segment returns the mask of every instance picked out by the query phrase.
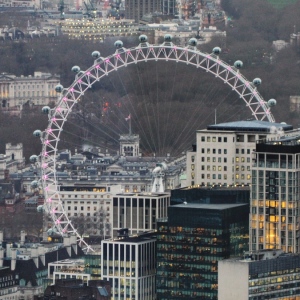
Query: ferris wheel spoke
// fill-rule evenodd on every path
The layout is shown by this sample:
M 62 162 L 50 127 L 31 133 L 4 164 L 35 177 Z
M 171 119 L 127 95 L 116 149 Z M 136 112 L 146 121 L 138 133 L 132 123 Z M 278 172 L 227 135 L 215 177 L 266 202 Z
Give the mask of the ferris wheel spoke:
M 83 112 L 85 108 L 83 104 L 86 93 L 98 82 L 102 81 L 112 72 L 127 66 L 149 61 L 169 61 L 186 64 L 211 74 L 230 87 L 243 102 L 255 119 L 275 122 L 270 107 L 277 101 L 266 102 L 258 92 L 257 87 L 261 82 L 258 77 L 252 82 L 248 81 L 239 71 L 242 66 L 242 61 L 236 61 L 232 67 L 219 58 L 221 49 L 216 47 L 210 55 L 197 50 L 197 41 L 191 39 L 186 47 L 178 46 L 172 43 L 170 35 L 165 35 L 165 42 L 160 45 L 150 45 L 147 41 L 147 36 L 141 35 L 139 46 L 128 49 L 123 47 L 123 43 L 119 41 L 115 42 L 116 50 L 111 56 L 101 57 L 99 51 L 94 51 L 92 55 L 94 59 L 93 65 L 85 71 L 81 71 L 77 65 L 71 69 L 76 73 L 74 81 L 68 89 L 57 85 L 56 90 L 60 95 L 58 103 L 53 109 L 49 109 L 49 121 L 45 132 L 35 131 L 35 135 L 40 137 L 42 142 L 42 150 L 40 159 L 41 169 L 41 182 L 43 187 L 45 199 L 45 209 L 50 215 L 54 226 L 61 235 L 68 234 L 75 234 L 78 241 L 84 251 L 89 252 L 94 250 L 88 245 L 73 225 L 66 212 L 60 195 L 56 160 L 59 153 L 58 147 L 61 141 L 61 135 L 67 122 L 74 127 L 80 127 L 79 119 L 93 132 L 85 137 L 87 142 L 93 143 L 93 134 L 103 129 L 95 124 L 103 122 L 102 116 L 96 115 L 97 109 L 89 101 L 91 119 L 81 118 L 75 111 Z M 142 83 L 143 75 L 142 70 L 136 69 L 139 80 L 138 84 L 142 94 L 142 102 L 146 113 L 145 117 L 147 128 L 139 119 L 139 112 L 130 98 L 124 82 L 120 79 L 122 87 L 127 97 L 128 110 L 136 119 L 136 124 L 144 134 L 148 133 L 151 140 L 145 139 L 149 147 L 155 139 L 159 142 L 159 147 L 153 142 L 153 151 L 158 152 L 167 147 L 166 139 L 172 137 L 174 146 L 186 142 L 193 133 L 193 123 L 198 117 L 200 123 L 211 116 L 213 112 L 208 113 L 202 120 L 198 115 L 202 107 L 200 102 L 197 108 L 192 112 L 181 133 L 177 134 L 172 127 L 168 137 L 166 132 L 160 134 L 159 129 L 163 120 L 167 124 L 171 122 L 172 100 L 176 88 L 177 64 L 175 64 L 174 78 L 170 95 L 165 101 L 165 120 L 161 119 L 158 92 L 158 84 L 153 92 L 149 83 Z M 106 132 L 108 139 L 116 143 L 117 128 L 112 125 L 109 132 Z M 203 103 L 208 99 L 212 99 L 217 90 L 213 89 L 202 96 Z M 151 102 L 156 104 L 150 108 L 146 105 Z M 230 93 L 215 107 L 220 106 Z M 127 80 L 133 86 L 130 74 Z M 145 95 L 145 89 L 152 92 Z M 156 70 L 156 79 L 158 83 L 158 75 Z M 100 133 L 105 137 L 105 132 Z M 190 94 L 188 89 L 186 95 Z M 113 116 L 118 119 L 117 115 Z

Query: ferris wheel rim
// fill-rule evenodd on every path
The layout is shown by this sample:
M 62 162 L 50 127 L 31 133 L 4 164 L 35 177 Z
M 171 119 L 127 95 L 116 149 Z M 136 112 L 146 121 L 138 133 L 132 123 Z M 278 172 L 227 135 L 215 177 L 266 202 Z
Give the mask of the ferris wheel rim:
M 94 251 L 78 232 L 67 215 L 62 203 L 59 190 L 59 185 L 56 170 L 56 157 L 58 153 L 58 147 L 61 132 L 63 131 L 63 126 L 74 106 L 89 88 L 108 74 L 121 68 L 133 64 L 150 61 L 173 61 L 195 66 L 210 73 L 216 77 L 222 80 L 234 90 L 246 104 L 252 113 L 256 120 L 261 120 L 268 119 L 269 122 L 276 122 L 266 102 L 257 90 L 257 88 L 240 73 L 238 69 L 221 60 L 218 55 L 204 53 L 191 46 L 186 47 L 178 46 L 172 43 L 164 43 L 160 45 L 153 45 L 147 43 L 141 43 L 136 47 L 128 48 L 120 47 L 112 54 L 106 57 L 100 57 L 94 60 L 93 65 L 85 71 L 78 71 L 72 84 L 66 89 L 62 90 L 58 103 L 50 112 L 48 125 L 41 137 L 42 145 L 41 162 L 41 179 L 45 200 L 44 204 L 46 210 L 51 216 L 54 226 L 61 235 L 68 234 L 75 234 L 80 243 L 87 252 Z

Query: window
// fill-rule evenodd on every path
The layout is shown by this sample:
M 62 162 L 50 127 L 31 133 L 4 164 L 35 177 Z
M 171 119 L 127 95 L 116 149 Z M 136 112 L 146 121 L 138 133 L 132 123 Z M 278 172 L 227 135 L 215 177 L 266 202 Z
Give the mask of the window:
M 227 154 L 227 149 L 224 149 L 224 154 Z
M 222 167 L 220 166 L 218 166 L 218 171 L 222 171 Z
M 244 152 L 244 149 L 241 149 L 241 154 L 244 154 L 245 150 Z
M 222 158 L 220 157 L 218 157 L 218 162 L 221 163 L 222 162 Z
M 207 171 L 210 171 L 210 165 L 207 166 Z
M 203 147 L 201 150 L 201 153 L 205 153 L 205 149 Z
M 213 174 L 212 177 L 212 179 L 216 179 L 216 174 Z
M 212 142 L 216 142 L 216 137 L 212 137 Z
M 218 142 L 222 142 L 222 138 L 220 137 L 218 137 Z
M 203 162 L 205 162 L 205 157 L 202 157 L 201 160 Z
M 228 158 L 224 157 L 224 163 L 227 163 L 227 159 Z
M 239 149 L 236 149 L 236 154 L 239 154 Z
M 201 136 L 201 142 L 205 142 L 205 136 Z
M 222 179 L 221 176 L 221 174 L 218 174 L 218 178 L 219 180 Z
M 201 167 L 201 170 L 205 170 L 205 166 L 203 164 Z
M 210 148 L 207 149 L 207 154 L 210 154 Z
M 209 137 L 207 137 L 207 142 L 210 142 L 211 140 L 211 138 Z
M 216 154 L 216 149 L 212 149 L 212 153 L 215 154 Z
M 236 162 L 239 162 L 239 157 L 236 157 Z
M 224 137 L 223 140 L 223 142 L 227 143 L 227 137 Z
M 218 149 L 218 154 L 222 154 L 222 149 Z

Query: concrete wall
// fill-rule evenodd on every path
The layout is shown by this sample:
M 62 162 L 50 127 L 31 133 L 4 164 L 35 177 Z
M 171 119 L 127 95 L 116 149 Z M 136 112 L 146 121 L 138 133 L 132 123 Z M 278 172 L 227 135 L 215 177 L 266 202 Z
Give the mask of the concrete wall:
M 237 261 L 229 260 L 218 261 L 218 300 L 231 300 L 235 299 L 242 300 L 248 300 L 248 262 Z

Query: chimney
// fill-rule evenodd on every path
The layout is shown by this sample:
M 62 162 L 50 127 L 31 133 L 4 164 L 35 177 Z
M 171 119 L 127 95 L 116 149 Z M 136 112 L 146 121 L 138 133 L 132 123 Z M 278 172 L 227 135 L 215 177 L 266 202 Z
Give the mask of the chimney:
M 21 233 L 21 237 L 20 244 L 23 245 L 24 245 L 25 241 L 25 237 L 26 235 L 25 231 L 22 230 Z
M 0 268 L 3 267 L 4 252 L 4 248 L 0 247 Z
M 11 248 L 11 270 L 14 271 L 16 267 L 17 253 L 17 249 L 15 248 Z
M 12 244 L 8 243 L 6 245 L 6 257 L 11 257 L 11 252 Z
M 45 253 L 44 249 L 45 250 L 43 245 L 39 245 L 38 248 L 38 256 L 39 256 L 41 260 L 43 265 L 45 266 Z
M 39 261 L 38 252 L 38 248 L 31 248 L 31 257 L 33 260 L 37 268 L 39 267 Z

